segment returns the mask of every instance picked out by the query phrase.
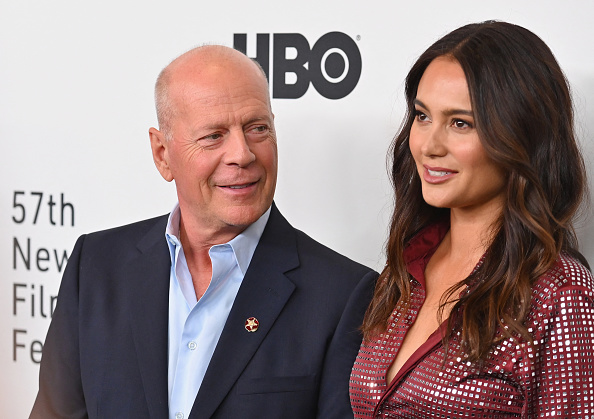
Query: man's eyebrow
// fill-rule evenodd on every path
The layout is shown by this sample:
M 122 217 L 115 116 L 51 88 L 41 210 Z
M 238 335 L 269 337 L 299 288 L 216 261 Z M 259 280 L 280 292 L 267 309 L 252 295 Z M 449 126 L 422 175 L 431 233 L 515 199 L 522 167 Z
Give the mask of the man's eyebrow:
M 256 123 L 259 123 L 267 125 L 271 125 L 272 118 L 270 116 L 262 115 L 257 115 L 247 119 L 247 120 L 242 123 L 243 126 L 245 126 Z
M 211 122 L 205 125 L 200 125 L 195 128 L 207 131 L 212 131 L 227 128 L 228 124 L 224 121 L 219 122 Z M 246 121 L 242 123 L 242 126 L 248 125 L 257 122 L 261 121 L 263 123 L 270 124 L 271 118 L 264 115 L 256 115 L 258 116 L 249 117 Z
M 243 124 L 245 125 L 261 121 L 265 122 L 268 121 L 269 118 L 267 118 L 263 116 L 257 116 L 250 118 Z
M 470 110 L 463 109 L 449 108 L 448 108 L 441 113 L 445 116 L 460 115 L 460 114 L 465 115 L 472 117 L 474 117 L 474 113 Z M 421 100 L 417 99 L 416 98 L 413 102 L 414 104 L 419 106 L 425 109 L 429 109 Z

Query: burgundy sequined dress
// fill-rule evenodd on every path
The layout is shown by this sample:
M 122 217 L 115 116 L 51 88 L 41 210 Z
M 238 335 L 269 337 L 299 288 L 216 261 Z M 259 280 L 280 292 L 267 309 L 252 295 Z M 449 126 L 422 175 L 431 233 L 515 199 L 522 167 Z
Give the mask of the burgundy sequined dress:
M 430 336 L 404 364 L 390 384 L 386 383 L 385 376 L 407 331 L 413 323 L 424 300 L 424 268 L 448 229 L 448 225 L 436 224 L 425 229 L 411 242 L 405 254 L 408 270 L 412 276 L 410 308 L 403 318 L 395 309 L 388 330 L 373 341 L 363 341 L 351 374 L 350 395 L 355 418 L 571 418 L 594 419 L 594 281 L 591 273 L 577 260 L 562 254 L 551 269 L 536 282 L 533 288 L 531 308 L 525 324 L 533 338 L 533 345 L 522 339 L 504 339 L 494 347 L 482 369 L 459 358 L 459 333 L 450 340 L 451 350 L 444 366 L 444 351 L 439 330 Z

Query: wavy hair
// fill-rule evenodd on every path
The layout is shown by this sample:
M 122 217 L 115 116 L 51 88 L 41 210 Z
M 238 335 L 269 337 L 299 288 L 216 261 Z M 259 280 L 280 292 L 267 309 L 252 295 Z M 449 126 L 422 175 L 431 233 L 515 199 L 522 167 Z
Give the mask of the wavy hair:
M 449 209 L 432 207 L 423 201 L 420 179 L 409 146 L 409 136 L 415 113 L 413 104 L 421 77 L 429 64 L 437 57 L 448 55 L 460 64 L 465 74 L 479 138 L 489 157 L 508 174 L 504 207 L 496 224 L 493 239 L 486 251 L 482 264 L 465 280 L 450 289 L 442 299 L 442 303 L 456 295 L 444 339 L 446 345 L 454 327 L 461 332 L 462 350 L 470 361 L 484 361 L 500 330 L 507 336 L 519 335 L 530 338 L 523 324 L 531 304 L 531 285 L 551 267 L 561 252 L 566 252 L 588 265 L 577 249 L 577 241 L 573 226 L 573 220 L 586 193 L 585 167 L 574 133 L 573 110 L 570 90 L 565 76 L 547 45 L 533 33 L 519 26 L 503 22 L 488 21 L 464 26 L 440 38 L 420 56 L 408 74 L 405 86 L 407 114 L 390 150 L 392 163 L 391 178 L 395 194 L 395 204 L 386 248 L 387 263 L 379 278 L 372 301 L 365 315 L 363 329 L 366 339 L 385 331 L 393 311 L 398 304 L 405 311 L 410 297 L 409 275 L 402 254 L 410 239 L 424 227 L 449 214 Z M 459 297 L 462 287 L 470 287 L 471 291 Z

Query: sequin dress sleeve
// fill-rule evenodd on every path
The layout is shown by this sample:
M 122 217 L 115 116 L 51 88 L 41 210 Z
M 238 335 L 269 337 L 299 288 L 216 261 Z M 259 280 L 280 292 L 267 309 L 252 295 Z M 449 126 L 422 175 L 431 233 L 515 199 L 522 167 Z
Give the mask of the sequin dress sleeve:
M 528 384 L 526 405 L 523 417 L 554 418 L 594 418 L 594 302 L 592 276 L 583 266 L 572 259 L 561 257 L 555 268 L 546 275 L 551 279 L 538 281 L 533 291 L 533 305 L 539 308 L 532 313 L 527 323 L 530 332 L 534 338 L 533 347 L 529 355 L 534 364 L 532 370 L 534 375 Z

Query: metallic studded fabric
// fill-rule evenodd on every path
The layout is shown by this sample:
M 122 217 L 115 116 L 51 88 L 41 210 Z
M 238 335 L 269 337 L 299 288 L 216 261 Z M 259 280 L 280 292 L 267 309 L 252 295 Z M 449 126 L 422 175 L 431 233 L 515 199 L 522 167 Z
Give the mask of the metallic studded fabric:
M 533 336 L 533 344 L 519 338 L 503 340 L 494 347 L 482 368 L 464 361 L 459 355 L 460 342 L 458 333 L 452 338 L 448 357 L 444 363 L 445 351 L 441 342 L 441 334 L 438 330 L 417 350 L 400 370 L 390 385 L 385 380 L 386 373 L 394 358 L 407 330 L 415 320 L 424 299 L 424 278 L 411 280 L 412 297 L 408 312 L 403 315 L 395 308 L 388 330 L 373 341 L 364 341 L 352 370 L 350 385 L 351 401 L 355 418 L 573 418 L 594 419 L 594 281 L 591 273 L 575 259 L 562 254 L 553 268 L 537 281 L 533 288 L 531 309 L 526 321 L 529 333 Z M 432 253 L 424 249 L 425 257 L 415 260 L 424 267 Z

